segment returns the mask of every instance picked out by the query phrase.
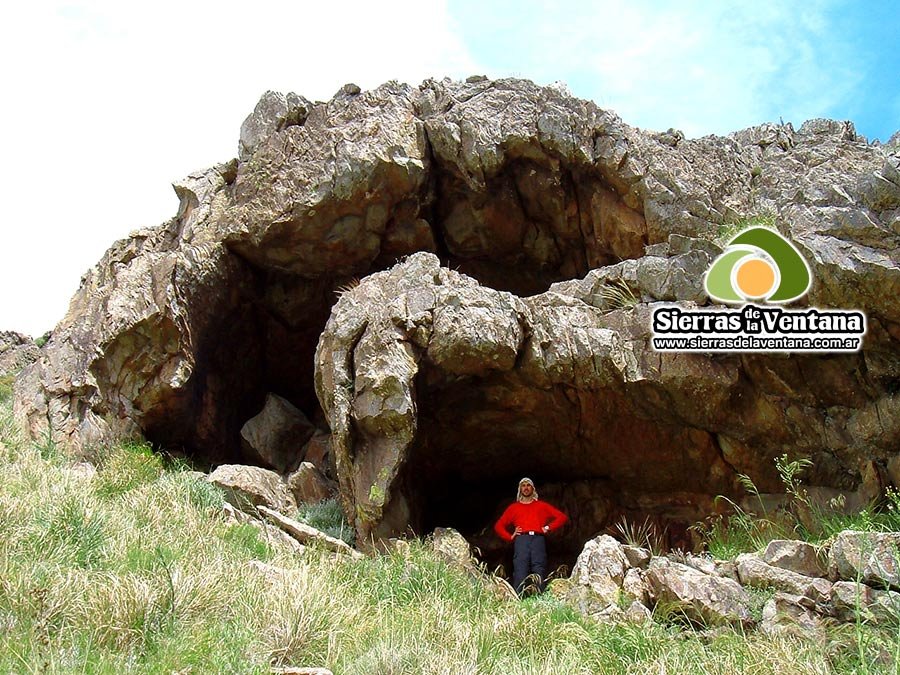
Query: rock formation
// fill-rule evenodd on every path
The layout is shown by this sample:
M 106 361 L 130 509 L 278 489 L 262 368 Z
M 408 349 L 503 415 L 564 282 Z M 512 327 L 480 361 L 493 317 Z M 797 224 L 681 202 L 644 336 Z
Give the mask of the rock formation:
M 0 376 L 16 374 L 25 367 L 36 361 L 41 353 L 37 344 L 27 336 L 11 331 L 0 331 Z
M 586 539 L 624 514 L 658 517 L 675 532 L 714 509 L 714 495 L 741 496 L 738 473 L 748 474 L 763 493 L 783 491 L 772 460 L 782 454 L 814 461 L 805 482 L 835 493 L 868 490 L 900 448 L 900 267 L 900 146 L 869 144 L 847 123 L 813 119 L 796 131 L 789 125 L 763 125 L 722 137 L 687 140 L 678 132 L 650 133 L 627 126 L 614 114 L 555 87 L 540 88 L 527 81 L 472 78 L 465 82 L 428 81 L 416 88 L 391 82 L 366 93 L 348 84 L 326 103 L 268 92 L 242 127 L 238 158 L 175 183 L 181 206 L 175 218 L 116 243 L 86 276 L 37 363 L 24 370 L 16 384 L 16 413 L 33 435 L 76 446 L 138 434 L 214 464 L 241 460 L 241 430 L 273 394 L 286 400 L 321 430 L 328 427 L 342 502 L 361 540 L 453 525 L 475 540 L 512 495 L 519 475 L 528 474 L 573 517 L 569 538 L 559 542 L 571 561 Z M 700 281 L 730 224 L 747 217 L 767 217 L 798 247 L 814 274 L 808 305 L 860 309 L 869 317 L 864 350 L 852 355 L 682 355 L 653 353 L 649 345 L 649 313 L 656 302 L 707 303 Z M 606 288 L 625 283 L 637 305 L 617 308 Z M 281 453 L 277 469 L 299 464 Z
M 809 568 L 808 543 L 780 540 L 779 566 L 768 565 L 753 554 L 742 554 L 732 562 L 679 554 L 651 556 L 649 550 L 639 563 L 626 554 L 626 547 L 608 535 L 602 535 L 587 542 L 577 559 L 571 578 L 551 583 L 551 591 L 582 614 L 604 622 L 640 620 L 652 611 L 656 619 L 675 619 L 705 626 L 724 624 L 756 626 L 766 634 L 784 633 L 818 639 L 824 639 L 824 623 L 864 621 L 892 625 L 900 618 L 900 594 L 888 588 L 883 579 L 862 583 L 858 569 L 835 566 L 829 571 L 830 580 L 817 568 L 811 576 L 789 570 Z M 869 551 L 868 564 L 879 569 L 896 569 L 900 558 L 898 548 L 888 549 L 884 544 L 892 535 L 845 531 L 837 536 L 835 544 L 817 549 L 816 556 L 842 559 L 850 546 Z M 751 597 L 746 590 L 751 588 L 771 595 L 756 617 L 751 610 Z M 736 565 L 739 575 L 737 579 L 730 577 L 730 568 Z

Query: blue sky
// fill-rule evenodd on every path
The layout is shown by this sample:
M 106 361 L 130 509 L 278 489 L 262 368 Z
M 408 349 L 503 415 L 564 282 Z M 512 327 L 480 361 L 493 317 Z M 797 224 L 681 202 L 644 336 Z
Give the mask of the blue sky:
M 292 0 L 256 0 L 252 5 L 201 0 L 156 0 L 139 4 L 114 0 L 44 0 L 0 4 L 0 85 L 5 93 L 0 119 L 4 135 L 4 161 L 0 163 L 0 195 L 4 204 L 0 255 L 0 329 L 40 335 L 61 319 L 81 277 L 113 242 L 139 227 L 158 224 L 175 215 L 178 204 L 170 184 L 191 172 L 235 157 L 240 125 L 265 90 L 294 91 L 314 100 L 327 100 L 347 81 L 369 88 L 391 79 L 417 84 L 427 77 L 519 76 L 544 84 L 565 81 L 573 94 L 614 110 L 628 123 L 650 129 L 679 128 L 689 137 L 734 131 L 753 124 L 781 119 L 795 123 L 821 116 L 852 120 L 864 136 L 886 140 L 900 125 L 900 2 L 662 2 L 610 0 L 568 3 L 457 0 L 305 3 Z
M 629 123 L 654 129 L 679 128 L 689 135 L 722 134 L 761 122 L 783 120 L 798 124 L 811 117 L 828 117 L 853 120 L 861 134 L 886 141 L 900 126 L 900 2 L 744 2 L 596 2 L 583 3 L 541 2 L 539 14 L 523 10 L 523 3 L 508 1 L 453 0 L 448 6 L 472 59 L 489 67 L 491 74 L 517 74 L 546 82 L 563 79 L 574 94 L 615 110 Z

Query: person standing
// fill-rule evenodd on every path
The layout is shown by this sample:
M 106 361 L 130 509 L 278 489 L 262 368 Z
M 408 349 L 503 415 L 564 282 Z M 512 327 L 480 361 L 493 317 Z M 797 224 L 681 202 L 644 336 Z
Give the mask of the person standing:
M 513 567 L 513 586 L 520 596 L 525 592 L 525 583 L 530 574 L 537 577 L 537 588 L 543 593 L 547 570 L 546 535 L 561 528 L 569 519 L 566 515 L 548 503 L 540 500 L 532 480 L 526 477 L 519 481 L 516 502 L 509 505 L 494 526 L 495 532 L 504 540 L 514 544 Z

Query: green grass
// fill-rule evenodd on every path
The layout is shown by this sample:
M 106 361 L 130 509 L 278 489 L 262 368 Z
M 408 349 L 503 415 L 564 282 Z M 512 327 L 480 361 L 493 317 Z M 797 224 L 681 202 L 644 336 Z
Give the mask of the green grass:
M 0 404 L 7 404 L 11 401 L 13 385 L 15 379 L 14 375 L 9 374 L 5 375 L 0 375 Z
M 762 551 L 772 539 L 798 539 L 814 544 L 825 544 L 842 530 L 854 530 L 876 532 L 900 531 L 900 492 L 890 487 L 886 490 L 886 502 L 878 506 L 871 505 L 857 512 L 846 513 L 842 509 L 843 503 L 821 505 L 813 502 L 802 484 L 802 472 L 811 465 L 807 459 L 791 460 L 785 455 L 775 458 L 775 465 L 788 498 L 788 508 L 774 513 L 768 512 L 758 490 L 748 476 L 741 474 L 740 479 L 748 494 L 757 498 L 758 509 L 746 510 L 725 496 L 718 497 L 732 508 L 730 516 L 716 515 L 693 527 L 701 536 L 711 554 L 718 559 L 732 559 L 741 553 Z
M 95 450 L 99 473 L 91 479 L 73 473 L 63 453 L 26 443 L 10 420 L 8 402 L 0 413 L 0 673 L 268 673 L 272 665 L 325 666 L 340 674 L 401 673 L 539 674 L 544 673 L 858 673 L 891 672 L 890 666 L 877 661 L 897 638 L 866 626 L 842 628 L 825 646 L 731 630 L 705 633 L 658 621 L 645 626 L 602 625 L 581 616 L 550 594 L 521 601 L 498 597 L 462 571 L 448 567 L 422 542 L 411 542 L 407 549 L 354 561 L 309 547 L 302 557 L 266 538 L 251 526 L 231 524 L 223 514 L 221 493 L 196 475 L 165 464 L 144 445 L 133 444 Z M 340 527 L 342 521 L 333 501 L 304 511 L 308 522 Z M 251 567 L 252 560 L 283 568 L 283 573 L 265 574 Z
M 296 519 L 313 527 L 331 536 L 342 540 L 353 546 L 355 539 L 353 529 L 347 524 L 337 498 L 332 498 L 313 504 L 301 504 L 295 515 Z

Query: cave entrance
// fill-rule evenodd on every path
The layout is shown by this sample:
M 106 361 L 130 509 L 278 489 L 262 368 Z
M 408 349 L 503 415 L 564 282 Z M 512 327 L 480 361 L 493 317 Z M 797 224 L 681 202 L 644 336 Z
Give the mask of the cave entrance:
M 140 402 L 141 424 L 147 438 L 166 447 L 183 450 L 202 464 L 261 462 L 241 444 L 242 425 L 261 411 L 270 393 L 287 400 L 323 433 L 328 428 L 314 392 L 314 354 L 318 340 L 342 288 L 369 274 L 391 267 L 400 257 L 424 250 L 437 254 L 444 263 L 490 287 L 527 297 L 547 290 L 552 283 L 584 276 L 590 268 L 642 255 L 649 238 L 643 214 L 630 206 L 593 165 L 568 162 L 534 142 L 507 148 L 505 162 L 479 186 L 460 174 L 457 167 L 434 156 L 422 176 L 408 174 L 389 162 L 372 169 L 371 184 L 359 194 L 326 197 L 313 210 L 305 206 L 280 212 L 278 222 L 259 225 L 259 236 L 239 232 L 224 242 L 230 253 L 217 288 L 209 290 L 210 306 L 196 309 L 201 321 L 191 329 L 194 361 L 191 381 L 163 401 Z M 229 186 L 238 207 L 260 189 L 241 165 Z
M 710 434 L 673 423 L 634 415 L 618 390 L 579 391 L 567 386 L 536 388 L 513 371 L 478 377 L 450 377 L 431 364 L 422 363 L 416 382 L 418 419 L 417 432 L 399 483 L 410 509 L 410 527 L 417 533 L 426 534 L 438 527 L 452 527 L 460 531 L 491 570 L 500 564 L 510 573 L 512 549 L 495 534 L 492 527 L 507 506 L 514 501 L 519 480 L 526 475 L 534 481 L 540 497 L 566 513 L 570 522 L 548 540 L 550 571 L 562 565 L 570 570 L 586 541 L 602 533 L 617 535 L 616 523 L 649 524 L 662 548 L 692 549 L 695 545 L 687 528 L 715 511 L 715 495 L 735 493 L 731 476 Z

